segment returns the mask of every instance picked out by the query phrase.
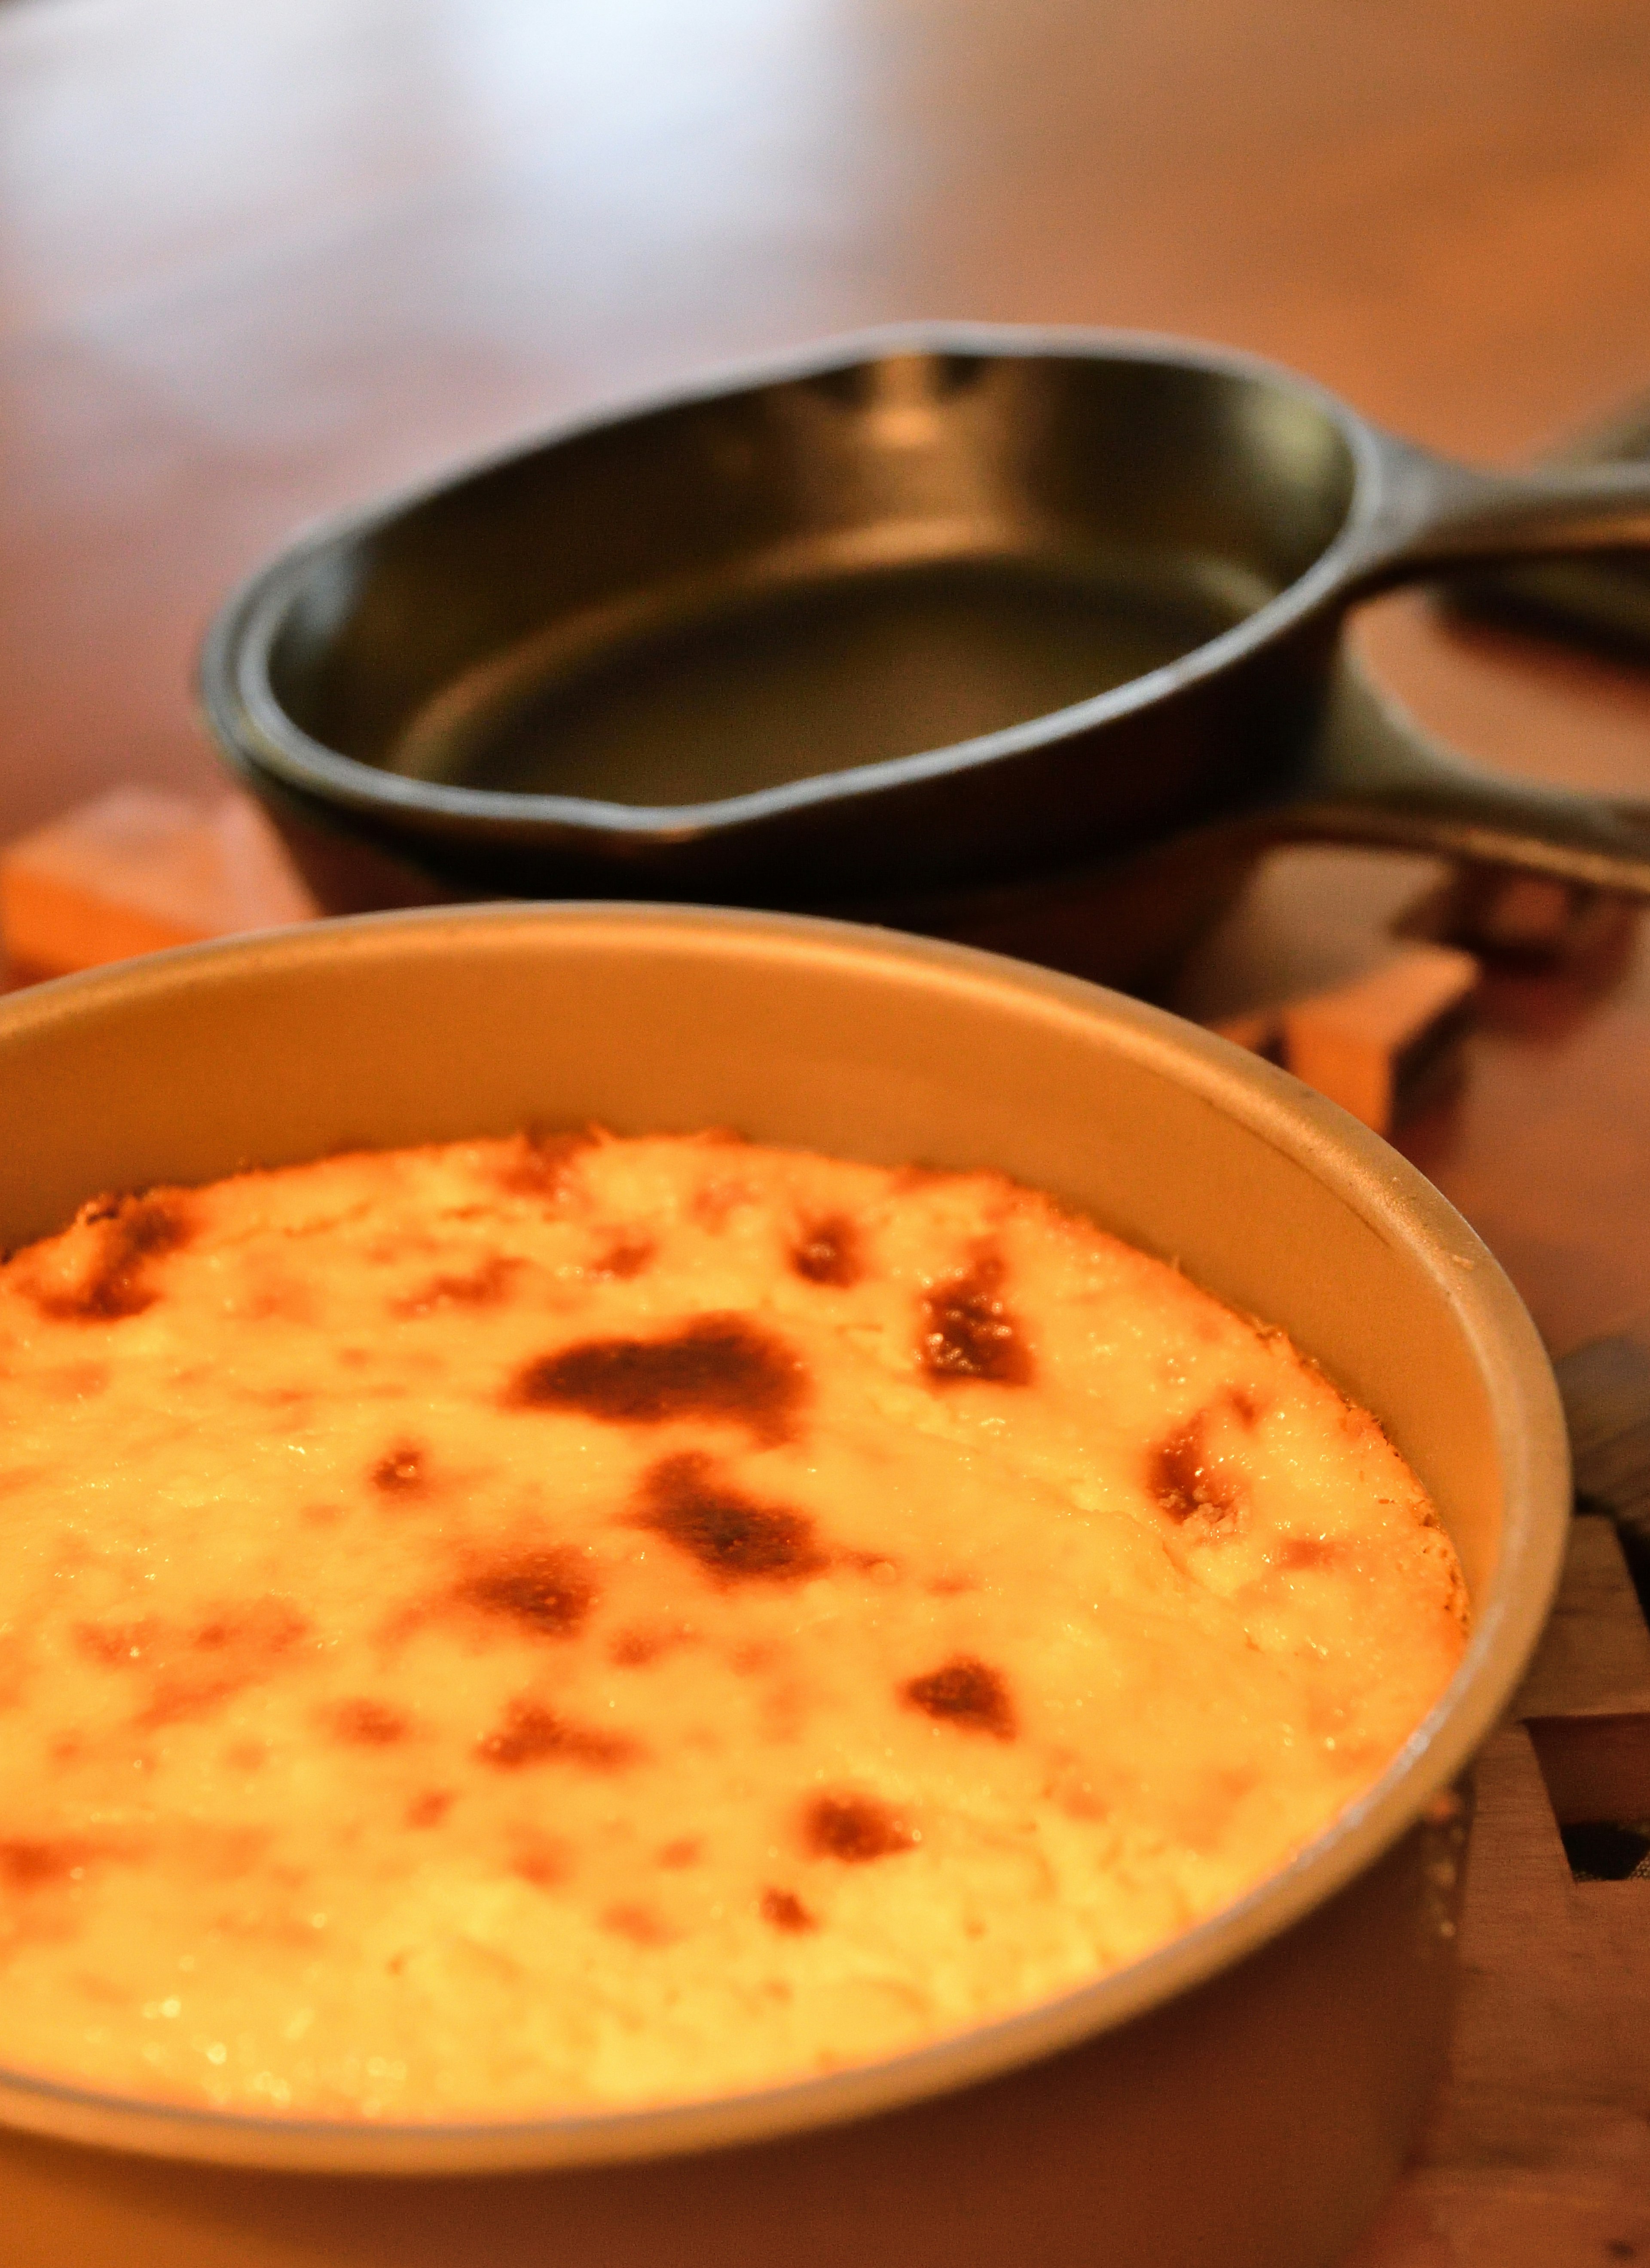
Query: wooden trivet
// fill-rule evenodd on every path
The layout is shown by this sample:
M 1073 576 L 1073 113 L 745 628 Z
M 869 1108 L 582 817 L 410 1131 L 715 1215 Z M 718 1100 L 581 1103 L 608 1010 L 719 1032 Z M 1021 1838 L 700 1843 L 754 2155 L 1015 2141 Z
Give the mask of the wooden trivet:
M 1589 1503 L 1606 1506 L 1631 1532 L 1650 1491 L 1650 1358 L 1635 1337 L 1585 1347 L 1558 1366 L 1574 1446 L 1580 1505 L 1556 1612 L 1528 1680 L 1477 1769 L 1477 1805 L 1461 1936 L 1462 1977 L 1449 2071 L 1414 2163 L 1346 2268 L 1598 2268 L 1650 2260 L 1650 1879 L 1579 1879 L 1616 1826 L 1623 1866 L 1633 1863 L 1646 1839 L 1630 1829 L 1650 1824 L 1650 1635 L 1612 1518 L 1585 1515 Z

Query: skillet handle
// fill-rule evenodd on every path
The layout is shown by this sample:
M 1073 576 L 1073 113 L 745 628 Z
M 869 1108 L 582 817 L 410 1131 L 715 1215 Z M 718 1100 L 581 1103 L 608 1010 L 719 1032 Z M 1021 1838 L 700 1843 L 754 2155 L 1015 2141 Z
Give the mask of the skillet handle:
M 1349 657 L 1340 661 L 1323 718 L 1293 791 L 1266 830 L 1274 839 L 1330 841 L 1427 853 L 1506 866 L 1650 900 L 1650 805 L 1615 801 L 1512 778 L 1484 770 L 1441 747 Z
M 1348 570 L 1347 588 L 1356 597 L 1459 567 L 1519 558 L 1650 545 L 1650 465 L 1622 464 L 1554 465 L 1516 475 L 1484 473 L 1385 435 L 1380 437 L 1381 472 L 1376 502 Z

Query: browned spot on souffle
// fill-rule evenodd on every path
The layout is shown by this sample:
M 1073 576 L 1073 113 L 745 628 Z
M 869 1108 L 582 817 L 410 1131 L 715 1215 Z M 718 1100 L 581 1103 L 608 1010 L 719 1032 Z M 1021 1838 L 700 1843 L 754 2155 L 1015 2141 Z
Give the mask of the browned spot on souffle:
M 753 1499 L 718 1475 L 712 1460 L 703 1451 L 686 1451 L 661 1461 L 646 1474 L 641 1494 L 638 1524 L 661 1534 L 721 1586 L 748 1582 L 792 1583 L 824 1570 L 830 1559 L 818 1543 L 812 1519 L 790 1506 Z
M 814 1855 L 851 1864 L 864 1863 L 912 1850 L 921 1839 L 918 1834 L 893 1808 L 866 1795 L 851 1794 L 822 1794 L 807 1805 L 803 1816 L 804 1846 Z
M 670 1335 L 656 1338 L 617 1336 L 586 1341 L 539 1358 L 519 1371 L 505 1391 L 506 1405 L 521 1409 L 576 1411 L 608 1424 L 651 1426 L 689 1418 L 739 1424 L 761 1441 L 786 1439 L 808 1391 L 806 1375 L 795 1355 L 780 1339 L 738 1314 L 711 1314 L 696 1318 Z
M 1017 1323 L 1001 1293 L 1005 1270 L 1000 1256 L 984 1253 L 968 1272 L 941 1279 L 924 1296 L 919 1344 L 924 1367 L 931 1379 L 939 1385 L 979 1381 L 1023 1388 L 1031 1384 L 1034 1365 Z
M 968 1732 L 983 1733 L 1003 1742 L 1015 1738 L 1017 1721 L 1006 1680 L 1000 1672 L 972 1656 L 956 1656 L 931 1672 L 910 1680 L 900 1688 L 901 1697 L 910 1705 L 936 1719 Z

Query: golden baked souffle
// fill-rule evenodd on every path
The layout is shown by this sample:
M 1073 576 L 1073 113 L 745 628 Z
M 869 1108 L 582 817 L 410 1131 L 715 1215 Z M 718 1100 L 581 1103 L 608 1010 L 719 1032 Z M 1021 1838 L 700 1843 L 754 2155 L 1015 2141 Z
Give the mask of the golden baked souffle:
M 590 1136 L 337 1156 L 312 1166 L 99 1201 L 0 1270 L 0 2065 L 117 2090 L 253 2110 L 385 2118 L 508 2116 L 706 2096 L 885 2055 L 1070 1988 L 1146 1952 L 1271 1874 L 1381 1771 L 1441 1693 L 1465 1642 L 1462 1578 L 1424 1492 L 1380 1431 L 1275 1332 L 1242 1319 L 1159 1263 L 999 1176 L 887 1170 L 717 1138 Z

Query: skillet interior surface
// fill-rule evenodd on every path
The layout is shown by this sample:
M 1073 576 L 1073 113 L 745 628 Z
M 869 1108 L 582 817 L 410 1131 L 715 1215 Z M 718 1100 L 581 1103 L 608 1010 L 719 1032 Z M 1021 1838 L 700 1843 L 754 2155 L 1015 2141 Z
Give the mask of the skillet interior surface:
M 1304 385 L 1137 349 L 1107 353 L 902 351 L 687 400 L 564 435 L 329 538 L 306 559 L 269 648 L 269 688 L 281 711 L 319 747 L 409 780 L 514 796 L 564 796 L 646 809 L 693 806 L 965 743 L 1089 701 L 1173 663 L 1239 623 L 1305 573 L 1342 527 L 1353 490 L 1353 452 L 1330 409 Z

